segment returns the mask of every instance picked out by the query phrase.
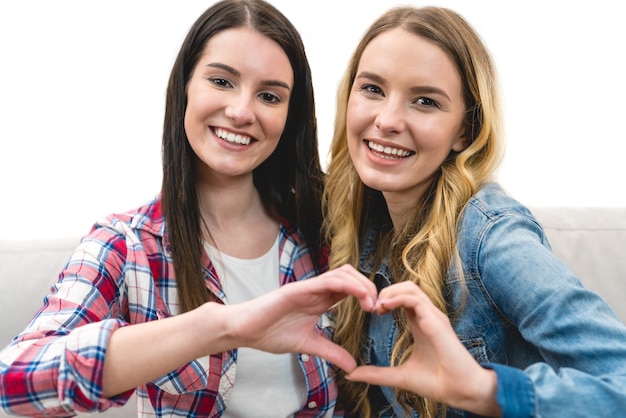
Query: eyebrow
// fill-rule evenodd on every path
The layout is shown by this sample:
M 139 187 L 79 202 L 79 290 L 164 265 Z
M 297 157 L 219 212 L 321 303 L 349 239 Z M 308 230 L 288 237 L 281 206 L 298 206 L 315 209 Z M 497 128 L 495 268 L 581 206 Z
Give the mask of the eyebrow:
M 410 90 L 412 94 L 423 94 L 425 93 L 438 94 L 444 97 L 449 100 L 451 100 L 447 93 L 443 90 L 439 88 L 434 86 L 419 86 L 411 87 Z M 362 78 L 366 78 L 380 84 L 385 84 L 385 80 L 380 76 L 374 73 L 368 72 L 367 71 L 357 74 L 355 79 Z
M 228 72 L 237 77 L 241 76 L 241 73 L 237 70 L 229 65 L 218 62 L 208 63 L 207 67 L 219 68 L 224 70 L 224 71 Z M 262 81 L 263 86 L 264 85 L 277 87 L 281 87 L 291 91 L 290 86 L 286 83 L 279 80 L 266 80 Z

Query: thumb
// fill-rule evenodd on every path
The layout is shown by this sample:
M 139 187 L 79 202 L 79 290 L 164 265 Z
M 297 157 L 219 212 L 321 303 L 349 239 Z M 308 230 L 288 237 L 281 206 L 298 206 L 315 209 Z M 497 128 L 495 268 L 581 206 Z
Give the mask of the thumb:
M 356 368 L 356 361 L 349 352 L 342 347 L 323 336 L 318 335 L 310 341 L 308 348 L 308 353 L 322 358 L 347 372 L 348 372 Z
M 352 370 L 346 377 L 347 380 L 357 382 L 365 382 L 373 385 L 395 387 L 401 387 L 400 374 L 395 368 L 389 367 L 367 366 L 359 366 Z

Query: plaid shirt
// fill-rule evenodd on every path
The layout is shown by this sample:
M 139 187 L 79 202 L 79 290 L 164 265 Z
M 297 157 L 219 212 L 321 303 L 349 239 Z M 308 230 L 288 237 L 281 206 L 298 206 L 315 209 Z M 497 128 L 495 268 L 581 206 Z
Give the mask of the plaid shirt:
M 98 411 L 126 403 L 133 391 L 110 398 L 102 398 L 102 372 L 107 343 L 112 332 L 123 326 L 156 320 L 178 314 L 179 309 L 174 271 L 166 228 L 161 208 L 161 199 L 157 199 L 133 212 L 113 215 L 94 225 L 90 233 L 84 237 L 59 276 L 59 280 L 30 324 L 0 354 L 0 404 L 10 413 L 32 416 L 72 416 L 75 412 Z M 234 381 L 236 369 L 236 350 L 200 358 L 162 377 L 137 388 L 138 416 L 175 416 L 218 417 L 222 415 Z M 327 363 L 319 358 L 302 353 L 298 356 L 308 389 L 307 400 L 296 417 L 324 417 L 333 410 L 336 398 L 336 387 Z M 309 278 L 320 273 L 314 269 L 310 254 L 296 231 L 284 221 L 280 229 L 279 255 L 281 284 Z M 222 303 L 226 300 L 222 286 L 206 253 L 203 256 L 204 274 L 207 287 Z M 321 319 L 320 328 L 328 327 L 327 321 Z

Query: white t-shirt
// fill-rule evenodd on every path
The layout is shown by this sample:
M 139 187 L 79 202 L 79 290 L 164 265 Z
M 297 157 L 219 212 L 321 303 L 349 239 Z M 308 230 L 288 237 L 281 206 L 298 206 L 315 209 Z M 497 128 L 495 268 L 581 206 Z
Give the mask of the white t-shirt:
M 238 348 L 237 353 L 237 361 L 235 382 L 223 417 L 230 418 L 252 417 L 259 418 L 275 418 L 290 417 L 302 408 L 307 399 L 307 391 L 306 382 L 296 354 L 273 354 L 250 348 Z M 279 267 L 279 241 L 278 236 L 272 247 L 267 253 L 256 259 L 241 259 L 230 256 L 205 243 L 205 247 L 223 286 L 229 304 L 244 302 L 278 288 L 280 284 Z

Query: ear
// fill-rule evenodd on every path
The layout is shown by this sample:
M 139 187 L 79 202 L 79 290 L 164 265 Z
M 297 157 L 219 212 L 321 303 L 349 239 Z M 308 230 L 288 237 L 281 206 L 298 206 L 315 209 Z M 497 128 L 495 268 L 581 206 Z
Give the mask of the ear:
M 471 138 L 466 133 L 465 129 L 461 128 L 458 133 L 456 140 L 452 144 L 451 150 L 457 153 L 459 153 L 463 151 L 469 146 L 471 142 Z

